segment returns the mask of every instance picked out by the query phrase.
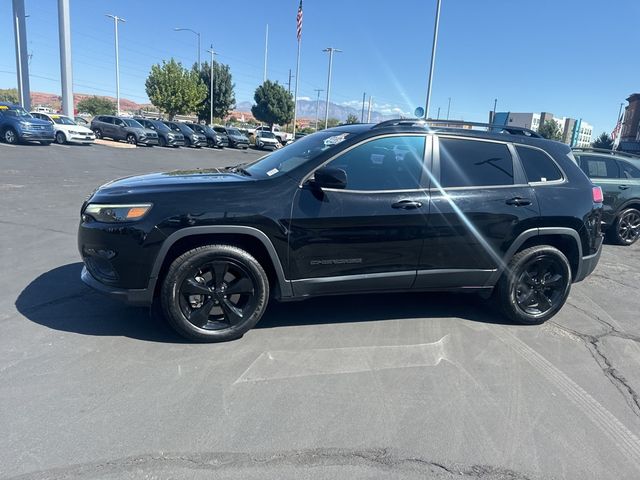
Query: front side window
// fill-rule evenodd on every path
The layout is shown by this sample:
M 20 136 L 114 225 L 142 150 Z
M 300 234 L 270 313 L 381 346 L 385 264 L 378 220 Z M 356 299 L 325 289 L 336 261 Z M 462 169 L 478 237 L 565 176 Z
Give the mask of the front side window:
M 440 183 L 443 188 L 456 187 L 498 186 L 514 184 L 513 158 L 506 144 L 464 139 L 440 138 Z
M 20 107 L 16 107 L 14 108 L 10 108 L 4 109 L 2 110 L 5 115 L 9 116 L 18 117 L 29 118 L 33 118 L 31 114 L 27 112 L 24 108 Z
M 426 136 L 393 136 L 373 140 L 352 149 L 330 162 L 327 166 L 344 170 L 347 175 L 347 184 L 346 189 L 364 191 L 397 190 L 411 190 L 419 188 L 423 169 L 423 164 Z
M 623 178 L 632 179 L 640 179 L 640 169 L 626 161 L 619 161 L 620 168 Z
M 553 160 L 545 152 L 532 148 L 518 146 L 516 148 L 527 177 L 527 182 L 547 182 L 561 180 L 563 175 Z

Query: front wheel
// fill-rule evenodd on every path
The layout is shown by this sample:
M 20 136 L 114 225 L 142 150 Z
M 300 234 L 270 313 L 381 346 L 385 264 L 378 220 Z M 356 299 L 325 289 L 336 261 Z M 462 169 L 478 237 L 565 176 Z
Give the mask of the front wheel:
M 135 145 L 137 144 L 137 140 L 135 135 L 133 134 L 128 134 L 126 138 L 126 142 L 129 144 Z
M 65 135 L 62 131 L 58 131 L 55 136 L 55 139 L 56 143 L 62 145 L 66 143 L 66 139 Z
M 8 144 L 9 144 L 13 145 L 18 143 L 19 138 L 17 133 L 11 126 L 4 131 L 3 136 L 4 141 Z
M 613 226 L 612 235 L 615 242 L 621 245 L 633 245 L 640 237 L 640 211 L 633 208 L 628 208 L 621 213 L 616 220 Z
M 102 139 L 103 137 L 102 131 L 99 129 L 94 129 L 93 131 L 96 139 Z
M 572 276 L 570 265 L 566 257 L 560 250 L 548 245 L 541 245 L 528 248 L 516 254 L 509 263 L 498 284 L 494 293 L 498 304 L 505 315 L 514 322 L 522 324 L 541 324 L 555 315 L 563 306 L 570 291 Z
M 266 273 L 256 259 L 247 252 L 239 248 L 227 245 L 206 245 L 191 250 L 178 257 L 171 265 L 162 285 L 161 296 L 162 309 L 168 321 L 177 332 L 188 339 L 205 342 L 215 342 L 231 340 L 240 337 L 260 320 L 267 306 L 269 295 L 269 286 Z

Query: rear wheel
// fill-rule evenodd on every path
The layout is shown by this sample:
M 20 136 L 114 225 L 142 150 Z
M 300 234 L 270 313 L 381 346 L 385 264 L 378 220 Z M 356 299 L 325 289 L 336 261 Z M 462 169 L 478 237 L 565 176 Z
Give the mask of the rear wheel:
M 244 250 L 228 245 L 207 245 L 190 250 L 179 257 L 172 263 L 162 285 L 161 297 L 162 309 L 168 321 L 176 331 L 185 337 L 196 341 L 213 342 L 231 340 L 240 337 L 257 323 L 265 311 L 269 295 L 269 287 L 266 273 L 257 260 Z
M 615 242 L 621 245 L 631 245 L 637 241 L 640 236 L 640 211 L 634 208 L 630 208 L 623 211 L 618 217 L 615 222 L 611 233 Z
M 58 131 L 55 136 L 55 139 L 56 143 L 61 145 L 66 143 L 66 139 L 65 135 L 62 131 Z
M 564 254 L 553 246 L 543 245 L 528 248 L 516 254 L 509 263 L 498 284 L 495 291 L 496 299 L 504 314 L 512 321 L 523 324 L 540 324 L 552 317 L 562 308 L 568 296 L 570 290 L 572 275 L 569 262 Z
M 137 144 L 137 140 L 135 135 L 133 134 L 128 134 L 126 138 L 126 142 L 129 144 L 135 145 Z

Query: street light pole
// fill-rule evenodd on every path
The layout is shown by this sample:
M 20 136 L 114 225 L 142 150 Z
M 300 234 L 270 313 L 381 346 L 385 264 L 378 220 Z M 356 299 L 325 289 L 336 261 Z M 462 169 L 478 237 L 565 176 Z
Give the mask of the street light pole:
M 433 76 L 435 63 L 437 44 L 441 4 L 441 0 L 437 0 L 436 13 L 435 19 L 434 32 L 431 56 L 431 61 L 428 82 L 425 111 L 425 119 L 429 119 L 429 111 L 431 99 L 431 93 Z
M 72 78 L 71 45 L 70 22 L 69 0 L 58 0 L 59 39 L 61 74 L 62 108 L 63 114 L 72 118 L 74 114 L 73 83 Z
M 266 82 L 267 78 L 267 74 L 268 54 L 268 44 L 269 30 L 269 26 L 270 25 L 266 24 L 265 39 L 264 63 L 263 79 L 263 83 Z
M 316 93 L 317 91 L 316 110 L 316 116 L 315 127 L 315 131 L 318 131 L 319 110 L 319 101 L 320 93 L 325 90 L 321 89 L 315 89 Z
M 329 52 L 329 64 L 327 86 L 326 98 L 325 119 L 325 129 L 327 128 L 328 124 L 330 93 L 331 86 L 332 68 L 333 56 L 334 52 L 340 53 L 343 51 L 333 47 L 329 47 L 323 50 L 325 52 Z
M 448 100 L 447 115 L 446 119 L 449 120 L 450 110 L 451 101 L 451 97 L 449 97 Z
M 174 31 L 188 31 L 196 35 L 197 37 L 197 58 L 198 70 L 202 69 L 201 68 L 201 59 L 200 55 L 201 49 L 201 38 L 200 33 L 193 30 L 189 28 L 174 28 Z
M 126 23 L 126 20 L 120 17 L 110 14 L 106 14 L 106 16 L 114 20 L 115 48 L 116 70 L 116 115 L 120 116 L 120 88 L 119 55 L 119 46 L 118 27 L 118 23 L 121 22 Z
M 16 62 L 17 82 L 19 102 L 28 112 L 31 108 L 30 103 L 29 66 L 29 57 L 27 49 L 26 27 L 25 22 L 26 17 L 24 0 L 13 0 L 13 19 L 15 39 Z
M 211 44 L 210 50 L 207 51 L 211 54 L 210 71 L 209 73 L 210 75 L 210 126 L 213 126 L 213 69 L 214 57 L 217 53 L 213 49 L 213 45 Z

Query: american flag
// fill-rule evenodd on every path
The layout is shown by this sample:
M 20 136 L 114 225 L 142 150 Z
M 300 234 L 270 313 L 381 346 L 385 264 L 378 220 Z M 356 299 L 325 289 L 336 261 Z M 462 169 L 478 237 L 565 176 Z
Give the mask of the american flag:
M 303 17 L 302 0 L 300 0 L 299 7 L 297 13 L 297 40 L 300 41 L 301 39 L 302 27 Z
M 614 129 L 611 134 L 611 136 L 612 140 L 616 140 L 616 139 L 620 133 L 621 127 L 622 127 L 622 123 L 623 115 L 621 115 Z

